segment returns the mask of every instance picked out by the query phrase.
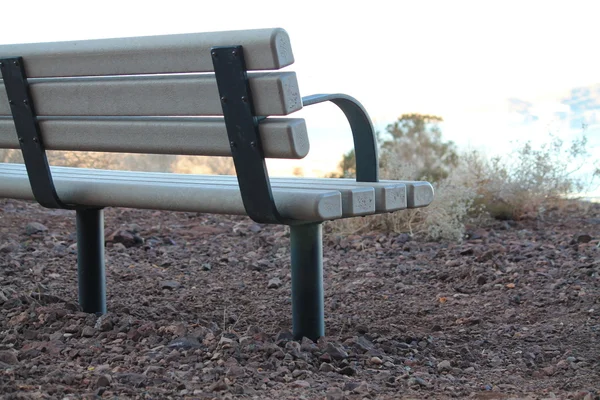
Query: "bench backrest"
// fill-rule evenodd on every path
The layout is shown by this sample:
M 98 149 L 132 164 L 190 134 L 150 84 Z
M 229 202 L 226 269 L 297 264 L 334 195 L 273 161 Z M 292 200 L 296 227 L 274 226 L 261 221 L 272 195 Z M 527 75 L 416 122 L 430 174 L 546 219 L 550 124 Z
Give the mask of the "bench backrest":
M 213 67 L 211 52 L 213 46 L 242 46 L 247 69 L 251 71 L 248 76 L 256 116 L 284 116 L 303 108 L 295 73 L 286 71 L 264 72 L 280 69 L 294 62 L 288 34 L 281 29 L 254 30 L 47 43 L 0 45 L 0 59 L 8 57 L 22 57 L 44 145 L 49 150 L 93 151 L 193 155 L 230 156 L 231 152 Z M 296 118 L 266 118 L 259 123 L 259 130 L 265 158 L 303 158 L 309 151 L 309 141 L 304 120 Z M 0 79 L 0 148 L 20 148 L 4 86 Z

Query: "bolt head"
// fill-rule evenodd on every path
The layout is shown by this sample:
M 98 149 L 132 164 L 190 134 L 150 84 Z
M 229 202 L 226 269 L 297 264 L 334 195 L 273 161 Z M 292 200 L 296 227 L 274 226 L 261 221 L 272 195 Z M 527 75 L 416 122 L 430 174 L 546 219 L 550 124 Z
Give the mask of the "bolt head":
M 221 97 L 221 102 L 224 103 L 226 103 L 227 102 L 227 98 L 224 96 Z
M 13 62 L 14 66 L 19 66 L 19 62 L 17 61 L 15 61 Z
M 233 50 L 232 53 L 232 54 L 234 57 L 238 55 L 238 54 L 237 50 Z
M 241 98 L 242 102 L 247 103 L 248 101 L 248 100 L 247 96 L 242 96 Z

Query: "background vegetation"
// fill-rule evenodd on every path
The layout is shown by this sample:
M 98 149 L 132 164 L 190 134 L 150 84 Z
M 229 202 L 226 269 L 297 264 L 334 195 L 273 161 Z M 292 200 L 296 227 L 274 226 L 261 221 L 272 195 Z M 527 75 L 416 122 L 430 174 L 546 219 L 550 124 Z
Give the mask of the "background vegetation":
M 585 131 L 568 143 L 550 134 L 547 143 L 535 148 L 531 142 L 518 143 L 513 152 L 505 157 L 494 157 L 489 159 L 479 151 L 460 152 L 453 142 L 443 140 L 439 125 L 443 120 L 438 116 L 415 114 L 405 114 L 392 124 L 387 126 L 385 134 L 379 137 L 381 178 L 401 180 L 426 180 L 433 183 L 435 191 L 435 201 L 425 208 L 362 218 L 336 221 L 332 224 L 334 229 L 344 232 L 386 231 L 405 232 L 430 239 L 460 241 L 465 237 L 465 225 L 478 226 L 484 225 L 495 219 L 514 220 L 543 217 L 546 210 L 556 208 L 594 184 L 594 178 L 600 177 L 600 163 L 589 156 Z M 355 159 L 353 150 L 344 155 L 332 177 L 355 177 Z M 587 176 L 579 174 L 582 167 L 590 162 L 595 166 L 593 172 Z

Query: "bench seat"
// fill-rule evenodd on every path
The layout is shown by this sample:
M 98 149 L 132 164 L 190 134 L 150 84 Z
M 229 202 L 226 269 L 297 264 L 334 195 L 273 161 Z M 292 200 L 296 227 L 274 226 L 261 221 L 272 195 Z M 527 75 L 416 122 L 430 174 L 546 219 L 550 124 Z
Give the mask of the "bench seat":
M 246 215 L 236 176 L 202 175 L 103 170 L 65 167 L 51 167 L 52 173 L 58 194 L 64 202 L 92 206 L 108 206 L 241 215 Z M 433 190 L 428 182 L 407 182 L 393 181 L 370 183 L 341 179 L 271 178 L 274 200 L 282 215 L 288 218 L 304 221 L 320 221 L 401 210 L 408 207 L 413 208 L 428 206 L 433 197 Z M 24 164 L 0 163 L 0 196 L 34 200 Z

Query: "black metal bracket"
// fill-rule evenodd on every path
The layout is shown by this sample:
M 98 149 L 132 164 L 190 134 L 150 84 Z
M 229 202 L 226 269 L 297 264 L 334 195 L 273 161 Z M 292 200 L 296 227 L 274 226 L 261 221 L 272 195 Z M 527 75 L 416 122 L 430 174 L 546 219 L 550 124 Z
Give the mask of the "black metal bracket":
M 378 182 L 378 169 L 379 165 L 378 161 L 377 140 L 371 121 L 365 109 L 357 100 L 350 96 L 342 94 L 318 94 L 301 98 L 304 106 L 316 104 L 327 101 L 330 101 L 339 107 L 344 113 L 350 125 L 353 136 L 356 164 L 356 181 L 361 182 Z
M 215 74 L 231 150 L 244 206 L 249 217 L 259 223 L 287 224 L 293 221 L 285 221 L 278 212 L 274 201 L 258 128 L 258 119 L 255 115 L 242 46 L 229 46 L 227 47 L 212 47 L 211 52 Z
M 31 98 L 22 57 L 0 59 L 0 68 L 20 145 L 33 194 L 38 203 L 47 208 L 53 208 L 74 209 L 74 206 L 66 205 L 59 199 L 55 189 L 45 150 L 37 121 L 33 102 Z

